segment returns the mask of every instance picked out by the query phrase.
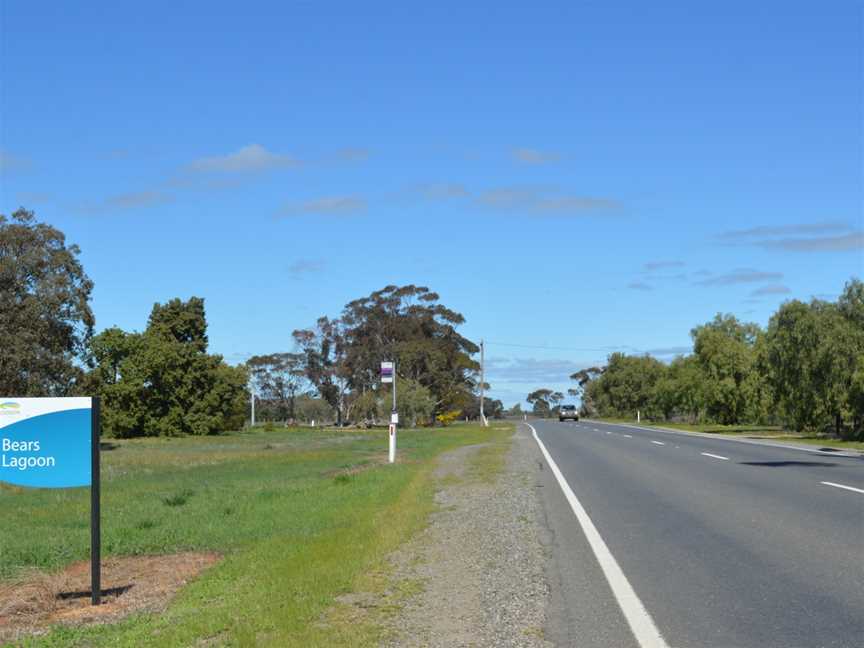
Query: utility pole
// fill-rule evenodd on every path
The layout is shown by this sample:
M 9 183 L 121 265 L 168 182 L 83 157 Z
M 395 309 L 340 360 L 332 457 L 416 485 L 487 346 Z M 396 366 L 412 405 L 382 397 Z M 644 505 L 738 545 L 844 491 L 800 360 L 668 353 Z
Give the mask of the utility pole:
M 480 397 L 480 415 L 481 425 L 486 426 L 487 422 L 484 409 L 485 391 L 485 348 L 484 341 L 481 339 L 480 343 L 481 365 Z

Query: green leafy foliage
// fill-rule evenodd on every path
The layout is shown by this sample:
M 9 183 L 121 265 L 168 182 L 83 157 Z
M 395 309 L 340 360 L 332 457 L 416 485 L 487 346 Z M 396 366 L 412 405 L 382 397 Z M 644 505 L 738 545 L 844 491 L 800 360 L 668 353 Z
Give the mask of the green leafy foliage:
M 105 431 L 118 437 L 198 435 L 212 434 L 241 426 L 244 418 L 247 376 L 245 369 L 227 366 L 220 356 L 207 354 L 206 320 L 203 299 L 193 297 L 184 303 L 177 298 L 164 305 L 155 304 L 147 328 L 143 333 L 127 333 L 117 328 L 108 329 L 94 338 L 91 346 L 96 365 L 93 375 L 103 402 L 103 424 Z
M 33 212 L 19 209 L 9 217 L 0 214 L 0 331 L 3 341 L 3 350 L 0 356 L 0 394 L 23 396 L 61 396 L 85 393 L 83 365 L 87 358 L 87 349 L 95 321 L 89 305 L 90 296 L 93 286 L 78 259 L 80 251 L 76 245 L 67 245 L 63 233 L 49 225 L 37 221 Z
M 391 286 L 346 304 L 339 319 L 319 318 L 313 328 L 295 331 L 293 336 L 304 357 L 305 374 L 321 398 L 332 407 L 339 425 L 347 417 L 366 419 L 374 409 L 367 394 L 378 389 L 380 361 L 395 360 L 399 383 L 409 385 L 406 394 L 420 394 L 413 385 L 424 390 L 415 404 L 406 405 L 414 416 L 432 419 L 435 412 L 469 407 L 474 397 L 478 364 L 471 358 L 480 348 L 457 332 L 458 326 L 464 323 L 464 317 L 439 303 L 439 296 L 426 287 L 410 285 L 405 287 Z M 428 411 L 426 399 L 431 397 L 432 409 Z
M 587 369 L 570 377 L 579 385 L 569 393 L 582 396 L 582 414 L 615 417 L 634 417 L 637 410 L 650 419 L 728 425 L 781 423 L 795 432 L 830 433 L 846 440 L 864 439 L 864 283 L 857 279 L 849 280 L 836 303 L 813 299 L 809 304 L 795 299 L 782 304 L 763 332 L 756 324 L 739 322 L 734 316 L 718 314 L 713 320 L 692 330 L 694 354 L 677 358 L 667 365 L 647 356 L 637 357 L 616 353 L 609 356 L 607 367 Z M 548 406 L 548 390 L 539 390 L 528 397 L 535 403 L 535 412 Z
M 273 353 L 275 354 L 253 356 L 245 363 L 260 401 L 259 418 L 293 422 L 296 418 L 296 398 L 305 383 L 303 355 L 296 353 Z

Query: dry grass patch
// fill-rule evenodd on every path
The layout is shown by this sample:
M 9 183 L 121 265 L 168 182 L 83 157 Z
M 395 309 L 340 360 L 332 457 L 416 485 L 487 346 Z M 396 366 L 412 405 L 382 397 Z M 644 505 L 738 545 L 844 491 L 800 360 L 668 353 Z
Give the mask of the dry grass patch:
M 220 559 L 219 554 L 190 552 L 161 556 L 144 556 L 108 558 L 102 562 L 102 606 L 91 606 L 90 569 L 89 562 L 78 562 L 57 573 L 47 573 L 35 570 L 26 570 L 13 580 L 0 585 L 0 643 L 17 641 L 28 635 L 44 634 L 51 626 L 114 622 L 134 612 L 152 612 L 162 610 L 181 587 Z

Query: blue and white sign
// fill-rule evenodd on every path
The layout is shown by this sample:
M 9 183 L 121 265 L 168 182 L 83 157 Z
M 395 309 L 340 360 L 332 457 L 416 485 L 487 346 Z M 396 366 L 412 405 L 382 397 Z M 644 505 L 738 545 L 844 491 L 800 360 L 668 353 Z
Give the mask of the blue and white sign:
M 0 481 L 20 486 L 47 488 L 60 488 L 90 486 L 92 482 L 92 445 L 93 439 L 92 398 L 0 398 Z

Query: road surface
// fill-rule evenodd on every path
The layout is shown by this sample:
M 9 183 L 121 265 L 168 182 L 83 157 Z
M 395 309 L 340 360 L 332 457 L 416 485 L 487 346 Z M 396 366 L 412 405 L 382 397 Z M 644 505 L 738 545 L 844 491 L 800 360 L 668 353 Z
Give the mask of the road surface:
M 539 467 L 543 477 L 538 484 L 550 536 L 552 604 L 548 636 L 559 645 L 630 647 L 861 648 L 864 644 L 864 457 L 851 453 L 806 451 L 620 425 L 583 421 L 577 423 L 539 420 L 528 422 L 547 453 Z

